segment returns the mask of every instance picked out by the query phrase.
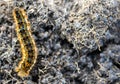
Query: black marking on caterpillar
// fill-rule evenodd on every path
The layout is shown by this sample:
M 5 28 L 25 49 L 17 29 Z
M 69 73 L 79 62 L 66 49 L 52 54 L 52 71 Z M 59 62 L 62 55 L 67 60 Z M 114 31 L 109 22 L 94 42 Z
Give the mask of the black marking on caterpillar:
M 16 72 L 18 72 L 18 76 L 23 77 L 27 77 L 29 74 L 32 68 L 36 62 L 37 56 L 37 48 L 35 44 L 35 42 L 32 36 L 30 28 L 30 24 L 28 20 L 27 16 L 24 10 L 24 9 L 16 7 L 16 8 L 13 9 L 13 15 L 16 26 L 16 30 L 15 28 L 17 35 L 18 39 L 20 43 L 22 55 L 22 59 L 19 63 L 17 67 L 15 69 Z

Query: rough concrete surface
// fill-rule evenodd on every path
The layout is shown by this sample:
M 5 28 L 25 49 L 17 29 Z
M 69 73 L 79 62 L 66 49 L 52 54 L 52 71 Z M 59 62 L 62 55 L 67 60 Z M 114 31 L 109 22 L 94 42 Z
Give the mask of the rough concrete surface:
M 0 0 L 0 84 L 120 84 L 120 0 Z M 26 12 L 31 25 L 32 35 L 35 40 L 38 51 L 38 57 L 35 64 L 28 77 L 20 78 L 14 70 L 20 61 L 22 56 L 18 39 L 16 35 L 15 29 L 15 25 L 12 14 L 12 10 L 16 7 L 23 7 Z

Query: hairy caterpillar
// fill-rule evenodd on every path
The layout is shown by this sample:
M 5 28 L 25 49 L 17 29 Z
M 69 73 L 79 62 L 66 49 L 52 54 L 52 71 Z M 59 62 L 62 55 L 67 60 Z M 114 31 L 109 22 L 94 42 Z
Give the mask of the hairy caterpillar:
M 27 77 L 29 75 L 30 71 L 34 65 L 36 61 L 37 57 L 37 48 L 35 44 L 35 42 L 31 34 L 30 26 L 30 22 L 29 22 L 26 14 L 24 10 L 24 9 L 16 7 L 16 8 L 13 9 L 13 15 L 16 26 L 16 30 L 15 28 L 17 35 L 18 39 L 20 43 L 22 55 L 22 59 L 19 63 L 17 67 L 15 69 L 16 72 L 18 72 L 18 76 L 23 77 Z

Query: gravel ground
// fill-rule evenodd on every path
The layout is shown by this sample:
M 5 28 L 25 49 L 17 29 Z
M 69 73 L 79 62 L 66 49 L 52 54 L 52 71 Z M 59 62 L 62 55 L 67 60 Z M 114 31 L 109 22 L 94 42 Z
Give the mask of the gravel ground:
M 120 1 L 118 0 L 60 0 L 16 0 L 1 0 L 0 3 L 0 84 L 120 84 L 120 27 Z M 35 40 L 38 50 L 38 56 L 37 61 L 30 73 L 29 77 L 22 78 L 18 76 L 14 69 L 17 65 L 21 59 L 20 45 L 16 35 L 15 29 L 15 25 L 12 14 L 13 7 L 20 7 L 24 8 L 27 13 L 31 26 L 32 34 Z

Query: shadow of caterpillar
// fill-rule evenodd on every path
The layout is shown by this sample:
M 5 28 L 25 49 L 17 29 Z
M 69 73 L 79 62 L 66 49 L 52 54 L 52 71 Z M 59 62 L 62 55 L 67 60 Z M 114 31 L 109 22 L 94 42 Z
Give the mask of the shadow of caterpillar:
M 26 14 L 24 10 L 24 9 L 16 7 L 16 8 L 13 9 L 13 15 L 16 26 L 16 30 L 15 28 L 17 35 L 18 39 L 20 43 L 22 55 L 22 59 L 19 63 L 17 67 L 15 69 L 16 72 L 18 72 L 18 76 L 23 77 L 27 77 L 29 75 L 30 71 L 34 65 L 36 61 L 37 57 L 37 48 L 35 44 L 35 42 L 32 36 L 30 26 L 30 22 L 29 22 Z

